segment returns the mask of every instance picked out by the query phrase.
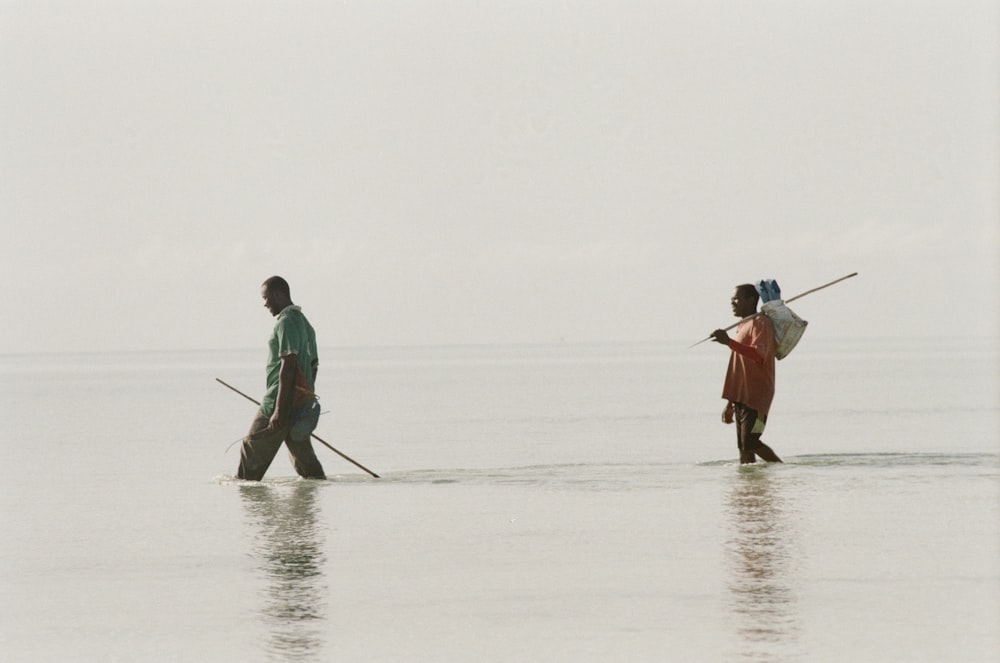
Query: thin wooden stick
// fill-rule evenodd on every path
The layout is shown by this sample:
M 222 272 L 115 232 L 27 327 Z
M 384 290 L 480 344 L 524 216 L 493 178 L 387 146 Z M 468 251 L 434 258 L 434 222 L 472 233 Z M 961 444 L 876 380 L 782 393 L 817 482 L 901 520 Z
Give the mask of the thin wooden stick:
M 859 273 L 855 272 L 823 285 L 812 289 L 795 296 L 786 300 L 784 300 L 786 304 L 796 300 L 807 295 L 834 285 L 840 282 L 858 275 Z
M 343 458 L 366 472 L 376 478 L 380 478 L 379 475 L 364 466 L 333 447 L 314 433 L 310 436 Z M 216 377 L 216 381 L 233 391 L 259 406 L 260 403 L 251 397 L 220 379 Z
M 808 290 L 784 301 L 786 304 L 796 300 L 807 295 L 829 287 L 847 279 L 857 276 L 858 272 L 854 272 L 818 287 Z M 722 331 L 728 331 L 736 327 L 743 322 L 754 318 L 765 313 L 762 311 L 747 316 L 727 327 Z M 712 340 L 713 336 L 711 335 L 686 348 L 690 349 L 707 341 Z

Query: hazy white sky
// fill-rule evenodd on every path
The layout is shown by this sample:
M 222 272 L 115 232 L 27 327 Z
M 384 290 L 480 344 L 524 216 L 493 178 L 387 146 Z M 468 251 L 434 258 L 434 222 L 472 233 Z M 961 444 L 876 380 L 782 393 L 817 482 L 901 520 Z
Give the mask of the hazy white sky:
M 6 286 L 0 352 L 262 347 L 272 323 L 259 298 L 259 282 L 273 274 L 285 275 L 325 345 L 697 339 L 731 321 L 728 300 L 733 284 L 775 277 L 788 296 L 856 270 L 861 276 L 793 305 L 817 337 L 998 333 L 1000 290 L 1000 1 L 553 1 L 238 2 L 5 0 L 0 3 L 0 268 Z

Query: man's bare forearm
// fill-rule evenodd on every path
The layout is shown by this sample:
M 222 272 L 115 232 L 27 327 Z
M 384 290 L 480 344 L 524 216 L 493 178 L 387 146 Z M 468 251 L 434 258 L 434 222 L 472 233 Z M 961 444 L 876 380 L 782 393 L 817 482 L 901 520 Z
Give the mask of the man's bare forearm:
M 297 368 L 297 355 L 289 354 L 282 357 L 278 383 L 279 384 L 274 413 L 271 422 L 279 425 L 286 423 L 291 415 L 292 404 L 294 397 Z

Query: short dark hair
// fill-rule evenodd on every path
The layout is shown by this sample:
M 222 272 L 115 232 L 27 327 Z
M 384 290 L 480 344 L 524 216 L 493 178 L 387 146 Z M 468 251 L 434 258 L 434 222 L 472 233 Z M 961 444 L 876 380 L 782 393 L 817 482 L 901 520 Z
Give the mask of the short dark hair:
M 272 276 L 264 281 L 262 284 L 268 291 L 278 291 L 290 297 L 290 289 L 289 285 L 285 279 L 279 276 Z
M 756 306 L 759 300 L 759 294 L 755 286 L 751 284 L 741 284 L 736 287 L 736 290 L 739 295 L 745 298 L 752 300 L 755 306 Z

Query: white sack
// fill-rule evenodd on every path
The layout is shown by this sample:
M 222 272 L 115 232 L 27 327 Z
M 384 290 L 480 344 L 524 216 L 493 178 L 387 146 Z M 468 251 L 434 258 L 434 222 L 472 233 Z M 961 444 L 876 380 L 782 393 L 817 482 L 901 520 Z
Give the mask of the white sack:
M 762 303 L 761 312 L 766 315 L 771 322 L 774 329 L 776 344 L 775 357 L 780 360 L 787 356 L 796 346 L 803 334 L 808 323 L 797 315 L 785 305 L 783 300 L 779 299 Z

